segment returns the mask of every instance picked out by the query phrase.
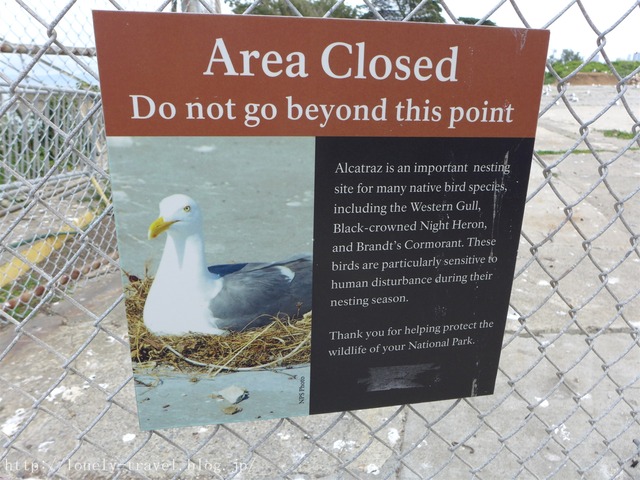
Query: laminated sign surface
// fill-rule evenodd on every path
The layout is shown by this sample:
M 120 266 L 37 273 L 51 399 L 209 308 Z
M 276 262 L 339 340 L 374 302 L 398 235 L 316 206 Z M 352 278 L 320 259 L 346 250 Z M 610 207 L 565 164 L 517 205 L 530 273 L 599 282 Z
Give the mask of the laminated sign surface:
M 532 154 L 548 39 L 547 31 L 411 23 L 246 16 L 95 12 L 94 18 L 114 202 L 141 428 L 148 429 L 282 417 L 492 394 L 495 383 L 514 270 Z

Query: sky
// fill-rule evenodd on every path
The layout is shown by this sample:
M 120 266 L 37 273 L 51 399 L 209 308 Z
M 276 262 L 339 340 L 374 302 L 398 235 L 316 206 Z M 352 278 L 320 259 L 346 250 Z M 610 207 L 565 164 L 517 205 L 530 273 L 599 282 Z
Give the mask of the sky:
M 631 10 L 630 14 L 606 36 L 605 50 L 610 60 L 627 60 L 635 53 L 640 51 L 640 0 L 584 0 L 580 2 L 594 26 L 588 23 L 578 3 L 574 0 L 517 0 L 517 4 L 523 16 L 532 28 L 547 28 L 551 31 L 549 55 L 555 53 L 558 58 L 564 48 L 580 53 L 585 59 L 592 55 L 597 48 L 598 33 L 594 31 L 593 26 L 600 32 L 606 32 Z M 498 3 L 503 3 L 490 18 L 499 26 L 516 27 L 524 26 L 509 1 L 485 0 L 450 0 L 446 2 L 456 16 L 482 17 Z M 566 12 L 555 21 L 552 20 L 566 8 Z
M 611 28 L 631 9 L 630 14 L 611 32 L 606 37 L 605 51 L 611 60 L 621 59 L 626 60 L 640 50 L 640 0 L 581 0 L 579 4 L 577 0 L 517 0 L 516 4 L 531 28 L 550 28 L 551 34 L 549 55 L 555 54 L 558 58 L 563 49 L 570 49 L 581 54 L 585 58 L 589 58 L 597 48 L 597 34 L 593 29 L 603 32 Z M 0 0 L 0 37 L 10 41 L 28 43 L 42 43 L 46 38 L 46 27 L 73 0 L 22 0 L 35 14 L 30 14 L 14 0 Z M 84 46 L 93 44 L 90 9 L 115 9 L 108 0 L 77 0 L 55 30 L 64 44 L 76 46 Z M 481 17 L 499 5 L 490 18 L 499 26 L 510 27 L 524 27 L 523 22 L 518 17 L 511 2 L 507 0 L 446 0 L 446 4 L 455 17 Z M 153 11 L 164 2 L 160 0 L 118 0 L 124 9 Z M 580 8 L 581 4 L 594 25 L 589 25 Z M 356 5 L 359 0 L 348 0 L 349 5 Z M 566 8 L 565 13 L 554 21 L 555 17 Z

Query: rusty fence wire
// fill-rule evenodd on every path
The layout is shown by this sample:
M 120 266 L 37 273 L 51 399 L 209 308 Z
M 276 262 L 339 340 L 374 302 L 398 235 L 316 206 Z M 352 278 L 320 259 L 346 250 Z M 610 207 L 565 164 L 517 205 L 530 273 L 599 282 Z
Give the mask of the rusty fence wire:
M 495 395 L 486 397 L 260 422 L 145 432 L 138 431 L 115 235 L 111 192 L 90 16 L 90 8 L 216 13 L 229 7 L 207 1 L 144 1 L 3 0 L 0 14 L 0 174 L 0 478 L 372 478 L 594 478 L 640 478 L 640 122 L 640 42 L 625 45 L 629 55 L 622 63 L 613 52 L 625 30 L 640 28 L 640 1 L 608 2 L 614 21 L 603 19 L 593 1 L 488 0 L 483 14 L 474 14 L 472 24 L 495 20 L 499 26 L 548 28 L 588 39 L 589 51 L 576 58 L 561 58 L 574 52 L 550 52 L 520 248 Z M 349 2 L 377 19 L 397 18 L 396 4 L 408 20 L 435 6 L 447 23 L 460 22 L 471 2 L 460 0 L 389 2 Z M 299 1 L 283 0 L 277 8 L 297 16 L 302 10 Z M 343 3 L 315 2 L 329 18 Z M 277 3 L 257 0 L 243 6 L 249 11 Z M 500 24 L 507 14 L 513 24 Z

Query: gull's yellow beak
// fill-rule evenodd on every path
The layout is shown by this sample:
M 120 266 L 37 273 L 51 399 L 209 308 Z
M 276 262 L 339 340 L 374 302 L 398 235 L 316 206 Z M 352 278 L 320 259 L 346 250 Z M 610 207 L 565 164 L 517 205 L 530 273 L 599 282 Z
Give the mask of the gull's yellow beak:
M 170 228 L 176 221 L 168 221 L 170 222 L 165 221 L 163 217 L 159 217 L 154 221 L 153 221 L 149 227 L 148 234 L 148 239 L 153 239 Z

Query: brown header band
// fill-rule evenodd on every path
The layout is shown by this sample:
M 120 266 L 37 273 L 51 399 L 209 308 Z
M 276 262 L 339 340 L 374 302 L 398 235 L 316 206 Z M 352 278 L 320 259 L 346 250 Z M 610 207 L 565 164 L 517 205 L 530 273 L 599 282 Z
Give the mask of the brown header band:
M 94 21 L 107 135 L 111 136 L 340 136 L 491 137 L 534 137 L 549 36 L 549 31 L 381 21 L 250 16 L 120 12 L 95 11 Z

